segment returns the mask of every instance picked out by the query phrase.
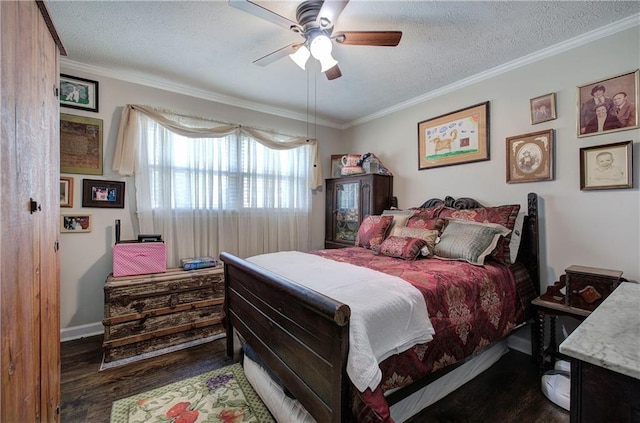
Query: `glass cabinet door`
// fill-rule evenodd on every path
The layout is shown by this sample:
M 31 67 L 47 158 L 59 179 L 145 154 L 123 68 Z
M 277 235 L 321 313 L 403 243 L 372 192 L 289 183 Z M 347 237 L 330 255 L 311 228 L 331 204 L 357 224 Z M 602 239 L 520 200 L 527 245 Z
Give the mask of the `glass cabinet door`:
M 336 184 L 335 192 L 336 198 L 336 217 L 334 222 L 335 226 L 335 239 L 339 241 L 355 242 L 357 233 L 359 228 L 359 218 L 360 214 L 359 205 L 359 181 L 343 183 Z

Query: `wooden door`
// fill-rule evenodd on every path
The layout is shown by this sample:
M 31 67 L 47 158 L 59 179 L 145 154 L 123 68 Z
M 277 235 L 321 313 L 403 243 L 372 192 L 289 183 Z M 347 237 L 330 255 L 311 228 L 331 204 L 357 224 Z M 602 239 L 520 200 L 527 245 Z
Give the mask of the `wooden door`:
M 59 105 L 56 93 L 59 77 L 59 47 L 43 14 L 44 5 L 33 2 L 1 1 L 0 6 L 0 41 L 2 54 L 0 70 L 1 116 L 2 122 L 0 156 L 0 210 L 2 222 L 0 229 L 0 343 L 0 421 L 51 422 L 58 419 L 60 374 L 59 337 L 59 260 L 57 249 L 59 210 Z

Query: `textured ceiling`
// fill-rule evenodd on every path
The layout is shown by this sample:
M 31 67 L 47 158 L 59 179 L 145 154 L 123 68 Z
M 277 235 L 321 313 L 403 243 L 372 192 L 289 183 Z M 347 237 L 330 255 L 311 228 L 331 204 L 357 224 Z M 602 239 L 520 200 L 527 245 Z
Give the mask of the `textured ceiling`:
M 254 65 L 252 61 L 302 38 L 298 35 L 232 7 L 225 1 L 46 1 L 46 5 L 67 51 L 67 63 L 88 65 L 124 77 L 134 77 L 156 82 L 161 86 L 175 86 L 191 90 L 230 104 L 247 104 L 279 114 L 303 117 L 312 114 L 318 122 L 343 127 L 475 75 L 630 17 L 640 23 L 640 1 L 385 1 L 351 0 L 335 23 L 335 30 L 400 30 L 404 34 L 398 47 L 382 47 L 334 45 L 334 54 L 343 73 L 341 78 L 329 82 L 316 68 L 305 73 L 286 57 L 265 67 Z M 295 21 L 296 2 L 254 0 L 259 4 Z

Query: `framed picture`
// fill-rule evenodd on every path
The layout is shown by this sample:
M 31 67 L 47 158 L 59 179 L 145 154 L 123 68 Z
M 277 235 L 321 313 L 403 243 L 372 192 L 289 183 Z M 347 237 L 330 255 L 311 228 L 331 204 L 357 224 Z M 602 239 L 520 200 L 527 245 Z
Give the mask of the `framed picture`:
M 638 105 L 640 101 L 639 87 L 640 69 L 635 71 L 579 86 L 577 94 L 578 102 L 577 133 L 578 137 L 597 135 L 616 131 L 620 131 L 638 128 Z
M 535 124 L 556 119 L 556 106 L 555 93 L 551 93 L 530 99 L 530 118 L 531 124 Z
M 61 214 L 61 220 L 60 231 L 63 232 L 81 233 L 82 232 L 91 232 L 92 223 L 90 214 Z
M 418 152 L 419 170 L 486 160 L 489 160 L 489 101 L 427 120 L 418 123 Z
M 60 207 L 73 207 L 73 177 L 60 177 Z
M 65 173 L 103 175 L 103 120 L 65 114 L 60 114 L 60 172 Z
M 92 80 L 61 74 L 60 77 L 60 105 L 63 107 L 85 110 L 98 113 L 98 82 Z
M 88 179 L 83 179 L 83 186 L 82 207 L 109 208 L 124 208 L 124 204 L 125 182 L 115 181 L 96 180 Z
M 506 138 L 506 149 L 507 153 L 506 162 L 506 183 L 514 183 L 544 181 L 553 180 L 554 131 L 552 129 Z
M 339 178 L 343 175 L 341 175 L 341 171 L 343 166 L 343 164 L 341 160 L 344 155 L 345 157 L 345 154 L 339 154 L 337 155 L 331 155 L 331 178 Z
M 625 188 L 633 188 L 633 161 L 632 140 L 610 144 L 581 148 L 580 151 L 580 190 L 586 190 L 614 189 Z

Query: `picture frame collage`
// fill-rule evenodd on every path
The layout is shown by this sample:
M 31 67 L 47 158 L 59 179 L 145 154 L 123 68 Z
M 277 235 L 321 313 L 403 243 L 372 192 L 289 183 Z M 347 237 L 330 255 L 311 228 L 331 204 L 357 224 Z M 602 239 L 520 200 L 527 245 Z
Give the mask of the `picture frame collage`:
M 469 163 L 489 159 L 489 101 L 423 121 L 418 123 L 418 169 L 422 170 L 444 166 Z M 577 86 L 576 131 L 577 138 L 601 135 L 639 128 L 638 106 L 640 102 L 640 68 L 632 71 Z M 553 128 L 506 137 L 506 184 L 546 181 L 554 180 L 556 132 Z M 580 190 L 618 189 L 633 188 L 633 141 L 622 141 L 579 148 L 580 172 Z M 529 99 L 529 119 L 531 126 L 558 119 L 555 91 Z
M 60 113 L 60 173 L 65 174 L 103 175 L 103 119 Z M 60 108 L 68 108 L 86 112 L 99 113 L 99 82 L 88 79 L 65 74 L 60 74 Z M 82 179 L 82 193 L 81 208 L 124 208 L 125 200 L 125 182 L 94 179 Z M 60 231 L 67 233 L 81 233 L 92 232 L 92 215 L 84 213 L 63 213 L 60 218 Z M 60 208 L 74 208 L 74 176 L 60 176 Z

